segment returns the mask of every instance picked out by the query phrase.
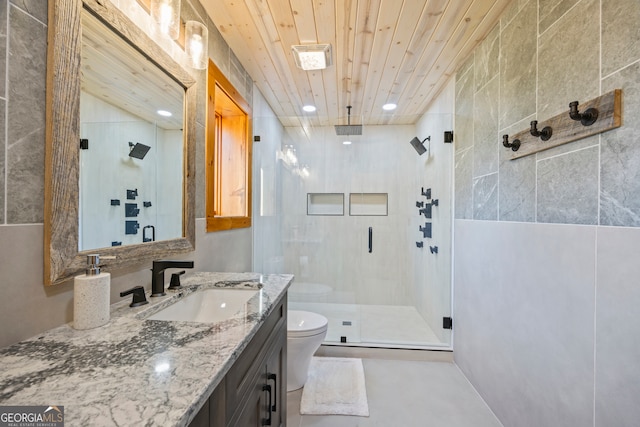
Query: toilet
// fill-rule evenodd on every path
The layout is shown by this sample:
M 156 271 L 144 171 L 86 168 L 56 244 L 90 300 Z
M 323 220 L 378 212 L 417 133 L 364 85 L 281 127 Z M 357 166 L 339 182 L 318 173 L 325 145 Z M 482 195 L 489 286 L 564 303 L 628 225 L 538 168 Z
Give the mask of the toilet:
M 327 318 L 319 314 L 306 311 L 288 310 L 287 333 L 287 391 L 292 391 L 303 387 L 307 379 L 309 366 L 312 357 L 323 341 L 327 332 L 328 322 Z

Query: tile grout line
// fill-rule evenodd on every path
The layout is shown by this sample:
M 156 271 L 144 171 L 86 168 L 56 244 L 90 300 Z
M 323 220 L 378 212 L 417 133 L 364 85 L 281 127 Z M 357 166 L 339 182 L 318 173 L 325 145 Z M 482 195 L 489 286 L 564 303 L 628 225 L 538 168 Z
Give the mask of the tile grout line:
M 463 377 L 465 380 L 473 390 L 478 398 L 479 398 L 494 417 L 497 422 L 502 426 L 505 426 L 498 417 L 493 410 L 480 393 L 474 385 L 465 374 L 457 363 L 454 358 L 453 364 Z
M 536 159 L 536 163 L 540 163 L 545 161 L 550 160 L 570 154 L 571 154 L 589 149 L 590 149 L 601 146 L 599 142 L 588 146 L 561 153 L 540 159 Z M 536 155 L 539 153 L 535 153 Z
M 541 35 L 540 34 L 540 11 L 539 0 L 538 0 L 536 6 L 536 41 L 535 39 L 536 46 L 535 65 L 536 69 L 535 74 L 536 74 L 535 91 L 535 120 L 537 120 L 538 114 L 538 97 L 539 81 L 538 83 L 539 75 L 539 52 Z M 534 191 L 533 222 L 538 224 L 538 192 L 539 188 L 538 181 L 538 153 L 535 153 L 535 157 L 533 161 L 534 165 Z
M 594 256 L 595 260 L 594 265 L 594 288 L 593 292 L 594 298 L 593 326 L 593 367 L 592 371 L 593 377 L 593 398 L 592 402 L 593 408 L 592 407 L 593 426 L 596 427 L 596 377 L 597 355 L 597 298 L 598 276 L 597 274 L 598 270 L 597 261 L 598 263 L 598 231 L 596 228 L 595 235 Z
M 612 76 L 621 72 L 636 65 L 636 64 L 640 63 L 640 59 L 638 59 L 626 65 L 625 65 L 618 69 L 613 71 L 605 76 L 601 76 L 601 81 L 607 79 Z M 599 71 L 602 72 L 602 70 Z
M 2 224 L 7 225 L 8 195 L 8 156 L 9 152 L 8 147 L 9 143 L 8 139 L 9 105 L 9 98 L 8 94 L 9 90 L 9 59 L 10 53 L 9 49 L 10 45 L 10 5 L 7 1 L 6 10 L 6 29 L 5 52 L 5 90 L 4 97 L 5 101 L 4 118 L 4 129 L 1 130 L 4 134 L 4 162 L 3 166 L 4 184 L 2 189 L 4 198 L 3 201 L 2 212 L 3 216 Z
M 502 31 L 501 22 L 499 22 L 498 43 L 498 68 L 497 73 L 498 81 L 497 120 L 497 132 L 496 139 L 500 142 L 500 125 L 502 109 L 501 110 L 502 105 L 501 101 L 502 97 L 502 79 L 500 53 L 502 50 Z M 497 202 L 496 221 L 500 222 L 501 218 L 500 211 L 500 206 L 501 200 L 500 193 L 501 175 L 500 171 L 502 164 L 501 159 L 502 153 L 501 149 L 502 147 L 500 143 L 496 146 L 497 156 L 497 181 L 496 185 L 497 197 Z
M 593 315 L 593 367 L 592 371 L 593 375 L 593 407 L 592 412 L 593 422 L 593 426 L 596 427 L 596 382 L 597 360 L 597 301 L 598 279 L 598 239 L 599 235 L 598 228 L 601 222 L 601 173 L 602 151 L 602 134 L 598 134 L 598 178 L 597 201 L 597 224 L 595 232 L 594 259 L 594 287 L 593 294 L 594 298 Z M 602 0 L 600 0 L 599 5 L 599 72 L 599 93 L 602 94 L 602 84 L 603 80 L 602 71 L 603 67 L 602 52 L 603 41 L 602 40 L 602 23 L 603 19 Z
M 548 26 L 543 33 L 539 33 L 539 37 L 540 36 L 544 35 L 544 33 L 546 33 L 553 27 L 557 25 L 560 20 L 561 20 L 574 10 L 582 1 L 583 0 L 579 0 L 560 16 L 555 19 L 553 23 Z M 539 0 L 538 1 L 538 28 L 539 26 L 540 21 L 539 12 L 540 9 L 539 4 Z M 539 32 L 539 28 L 538 31 Z

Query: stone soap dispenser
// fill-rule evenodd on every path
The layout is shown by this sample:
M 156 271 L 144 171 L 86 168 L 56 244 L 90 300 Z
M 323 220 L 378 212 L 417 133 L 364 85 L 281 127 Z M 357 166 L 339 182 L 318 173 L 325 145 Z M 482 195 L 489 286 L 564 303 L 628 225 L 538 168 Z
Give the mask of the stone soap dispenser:
M 85 275 L 76 276 L 74 279 L 74 305 L 73 328 L 80 330 L 90 329 L 105 325 L 110 321 L 110 273 L 101 273 L 99 265 L 100 257 L 98 254 L 91 254 L 87 256 L 87 267 Z M 113 259 L 114 257 L 102 257 Z

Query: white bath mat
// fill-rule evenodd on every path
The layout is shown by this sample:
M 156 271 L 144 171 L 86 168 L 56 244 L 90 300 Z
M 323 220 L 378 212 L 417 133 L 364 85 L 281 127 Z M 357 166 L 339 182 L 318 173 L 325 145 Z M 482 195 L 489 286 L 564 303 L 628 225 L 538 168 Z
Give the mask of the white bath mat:
M 300 414 L 327 415 L 344 415 L 369 416 L 369 412 L 365 386 L 365 380 L 362 359 L 356 358 L 313 357 L 310 364 L 308 378 L 303 390 L 300 407 Z

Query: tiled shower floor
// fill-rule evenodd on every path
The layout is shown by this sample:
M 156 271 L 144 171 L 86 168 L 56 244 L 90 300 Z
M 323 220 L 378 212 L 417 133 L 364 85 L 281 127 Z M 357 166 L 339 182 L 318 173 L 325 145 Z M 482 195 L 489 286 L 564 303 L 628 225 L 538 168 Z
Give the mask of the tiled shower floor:
M 329 325 L 325 342 L 329 344 L 345 342 L 341 339 L 346 339 L 346 345 L 373 345 L 414 348 L 418 347 L 448 346 L 448 343 L 443 343 L 413 306 L 365 305 L 328 303 L 314 303 L 289 301 L 289 310 L 302 310 L 315 312 L 323 315 L 329 319 Z

